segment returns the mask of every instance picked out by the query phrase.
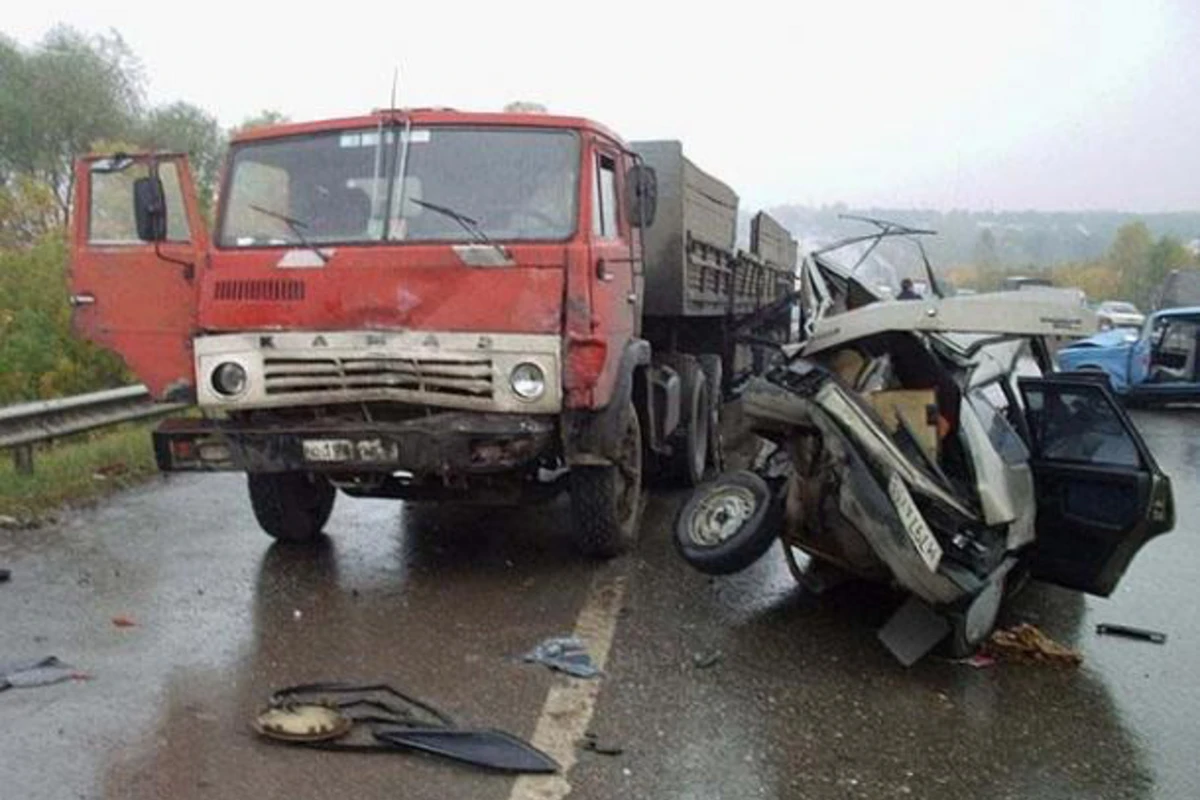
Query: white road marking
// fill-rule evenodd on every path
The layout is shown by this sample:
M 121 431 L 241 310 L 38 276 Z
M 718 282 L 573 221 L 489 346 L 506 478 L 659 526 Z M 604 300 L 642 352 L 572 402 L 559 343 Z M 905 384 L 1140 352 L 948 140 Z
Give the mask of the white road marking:
M 584 736 L 594 712 L 605 677 L 588 680 L 566 677 L 549 690 L 532 739 L 532 744 L 554 758 L 561 765 L 559 774 L 547 776 L 522 776 L 517 779 L 509 796 L 510 800 L 561 800 L 571 791 L 570 772 L 577 759 L 576 743 Z M 598 573 L 594 578 L 584 605 L 577 619 L 574 634 L 585 643 L 597 667 L 604 670 L 614 636 L 625 591 L 627 576 L 623 564 Z

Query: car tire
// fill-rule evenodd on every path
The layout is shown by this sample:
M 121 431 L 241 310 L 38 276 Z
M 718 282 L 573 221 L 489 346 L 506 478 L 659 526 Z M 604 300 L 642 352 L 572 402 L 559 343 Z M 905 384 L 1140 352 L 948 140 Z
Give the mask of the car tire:
M 642 510 L 642 480 L 643 448 L 640 423 L 634 405 L 629 403 L 624 413 L 617 462 L 610 465 L 573 467 L 570 474 L 570 500 L 573 538 L 577 549 L 586 556 L 594 558 L 612 558 L 626 552 L 636 543 Z
M 721 475 L 714 480 L 697 488 L 683 505 L 676 517 L 673 530 L 676 547 L 685 561 L 700 572 L 712 575 L 726 575 L 743 570 L 759 559 L 778 537 L 782 526 L 783 512 L 782 503 L 762 478 L 750 471 L 742 470 Z
M 295 543 L 310 543 L 318 538 L 329 518 L 336 498 L 336 488 L 324 477 L 301 472 L 253 473 L 247 475 L 250 499 L 254 514 L 261 528 L 271 537 L 282 542 Z

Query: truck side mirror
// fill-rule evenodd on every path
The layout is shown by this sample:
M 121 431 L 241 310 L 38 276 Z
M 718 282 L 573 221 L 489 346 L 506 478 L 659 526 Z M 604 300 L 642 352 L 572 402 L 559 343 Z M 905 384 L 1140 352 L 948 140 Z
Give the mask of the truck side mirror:
M 149 242 L 160 242 L 166 240 L 167 226 L 167 214 L 164 189 L 161 180 L 155 175 L 139 178 L 134 181 L 133 196 L 137 232 L 139 239 Z
M 653 223 L 655 217 L 657 204 L 657 182 L 655 169 L 639 164 L 630 168 L 626 182 L 631 220 L 635 226 L 644 227 L 650 227 Z

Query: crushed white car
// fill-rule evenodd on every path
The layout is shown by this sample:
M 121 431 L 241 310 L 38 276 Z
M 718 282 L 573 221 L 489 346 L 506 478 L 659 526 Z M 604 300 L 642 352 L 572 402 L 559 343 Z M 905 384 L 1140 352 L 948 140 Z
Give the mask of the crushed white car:
M 801 274 L 806 336 L 779 368 L 745 386 L 742 403 L 756 433 L 775 447 L 750 470 L 722 475 L 696 490 L 676 518 L 675 540 L 685 560 L 706 573 L 721 574 L 745 568 L 779 537 L 798 577 L 797 551 L 810 557 L 808 568 L 890 583 L 910 596 L 880 632 L 881 639 L 904 664 L 912 664 L 940 643 L 951 656 L 967 655 L 989 636 L 1004 597 L 1028 575 L 1099 596 L 1109 596 L 1144 543 L 1174 527 L 1172 486 L 1104 381 L 1090 374 L 1055 373 L 1047 340 L 1095 331 L 1095 316 L 1077 303 L 1014 293 L 886 301 L 820 251 L 807 257 Z

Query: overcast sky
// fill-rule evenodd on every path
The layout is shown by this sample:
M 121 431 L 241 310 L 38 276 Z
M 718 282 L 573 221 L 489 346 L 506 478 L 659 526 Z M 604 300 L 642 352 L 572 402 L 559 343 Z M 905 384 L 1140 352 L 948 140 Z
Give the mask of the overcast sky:
M 277 109 L 298 120 L 358 114 L 387 104 L 393 67 L 401 69 L 400 105 L 496 110 L 514 99 L 541 102 L 553 111 L 596 118 L 628 138 L 679 138 L 694 161 L 727 182 L 752 206 L 790 202 L 986 209 L 1116 209 L 1142 211 L 1200 209 L 1200 1 L 1059 2 L 853 2 L 846 0 L 751 2 L 541 2 L 393 1 L 256 3 L 209 0 L 188 4 L 127 0 L 9 2 L 0 20 L 0 31 L 30 46 L 59 21 L 89 31 L 119 30 L 147 67 L 151 103 L 190 100 L 232 125 L 264 108 Z

